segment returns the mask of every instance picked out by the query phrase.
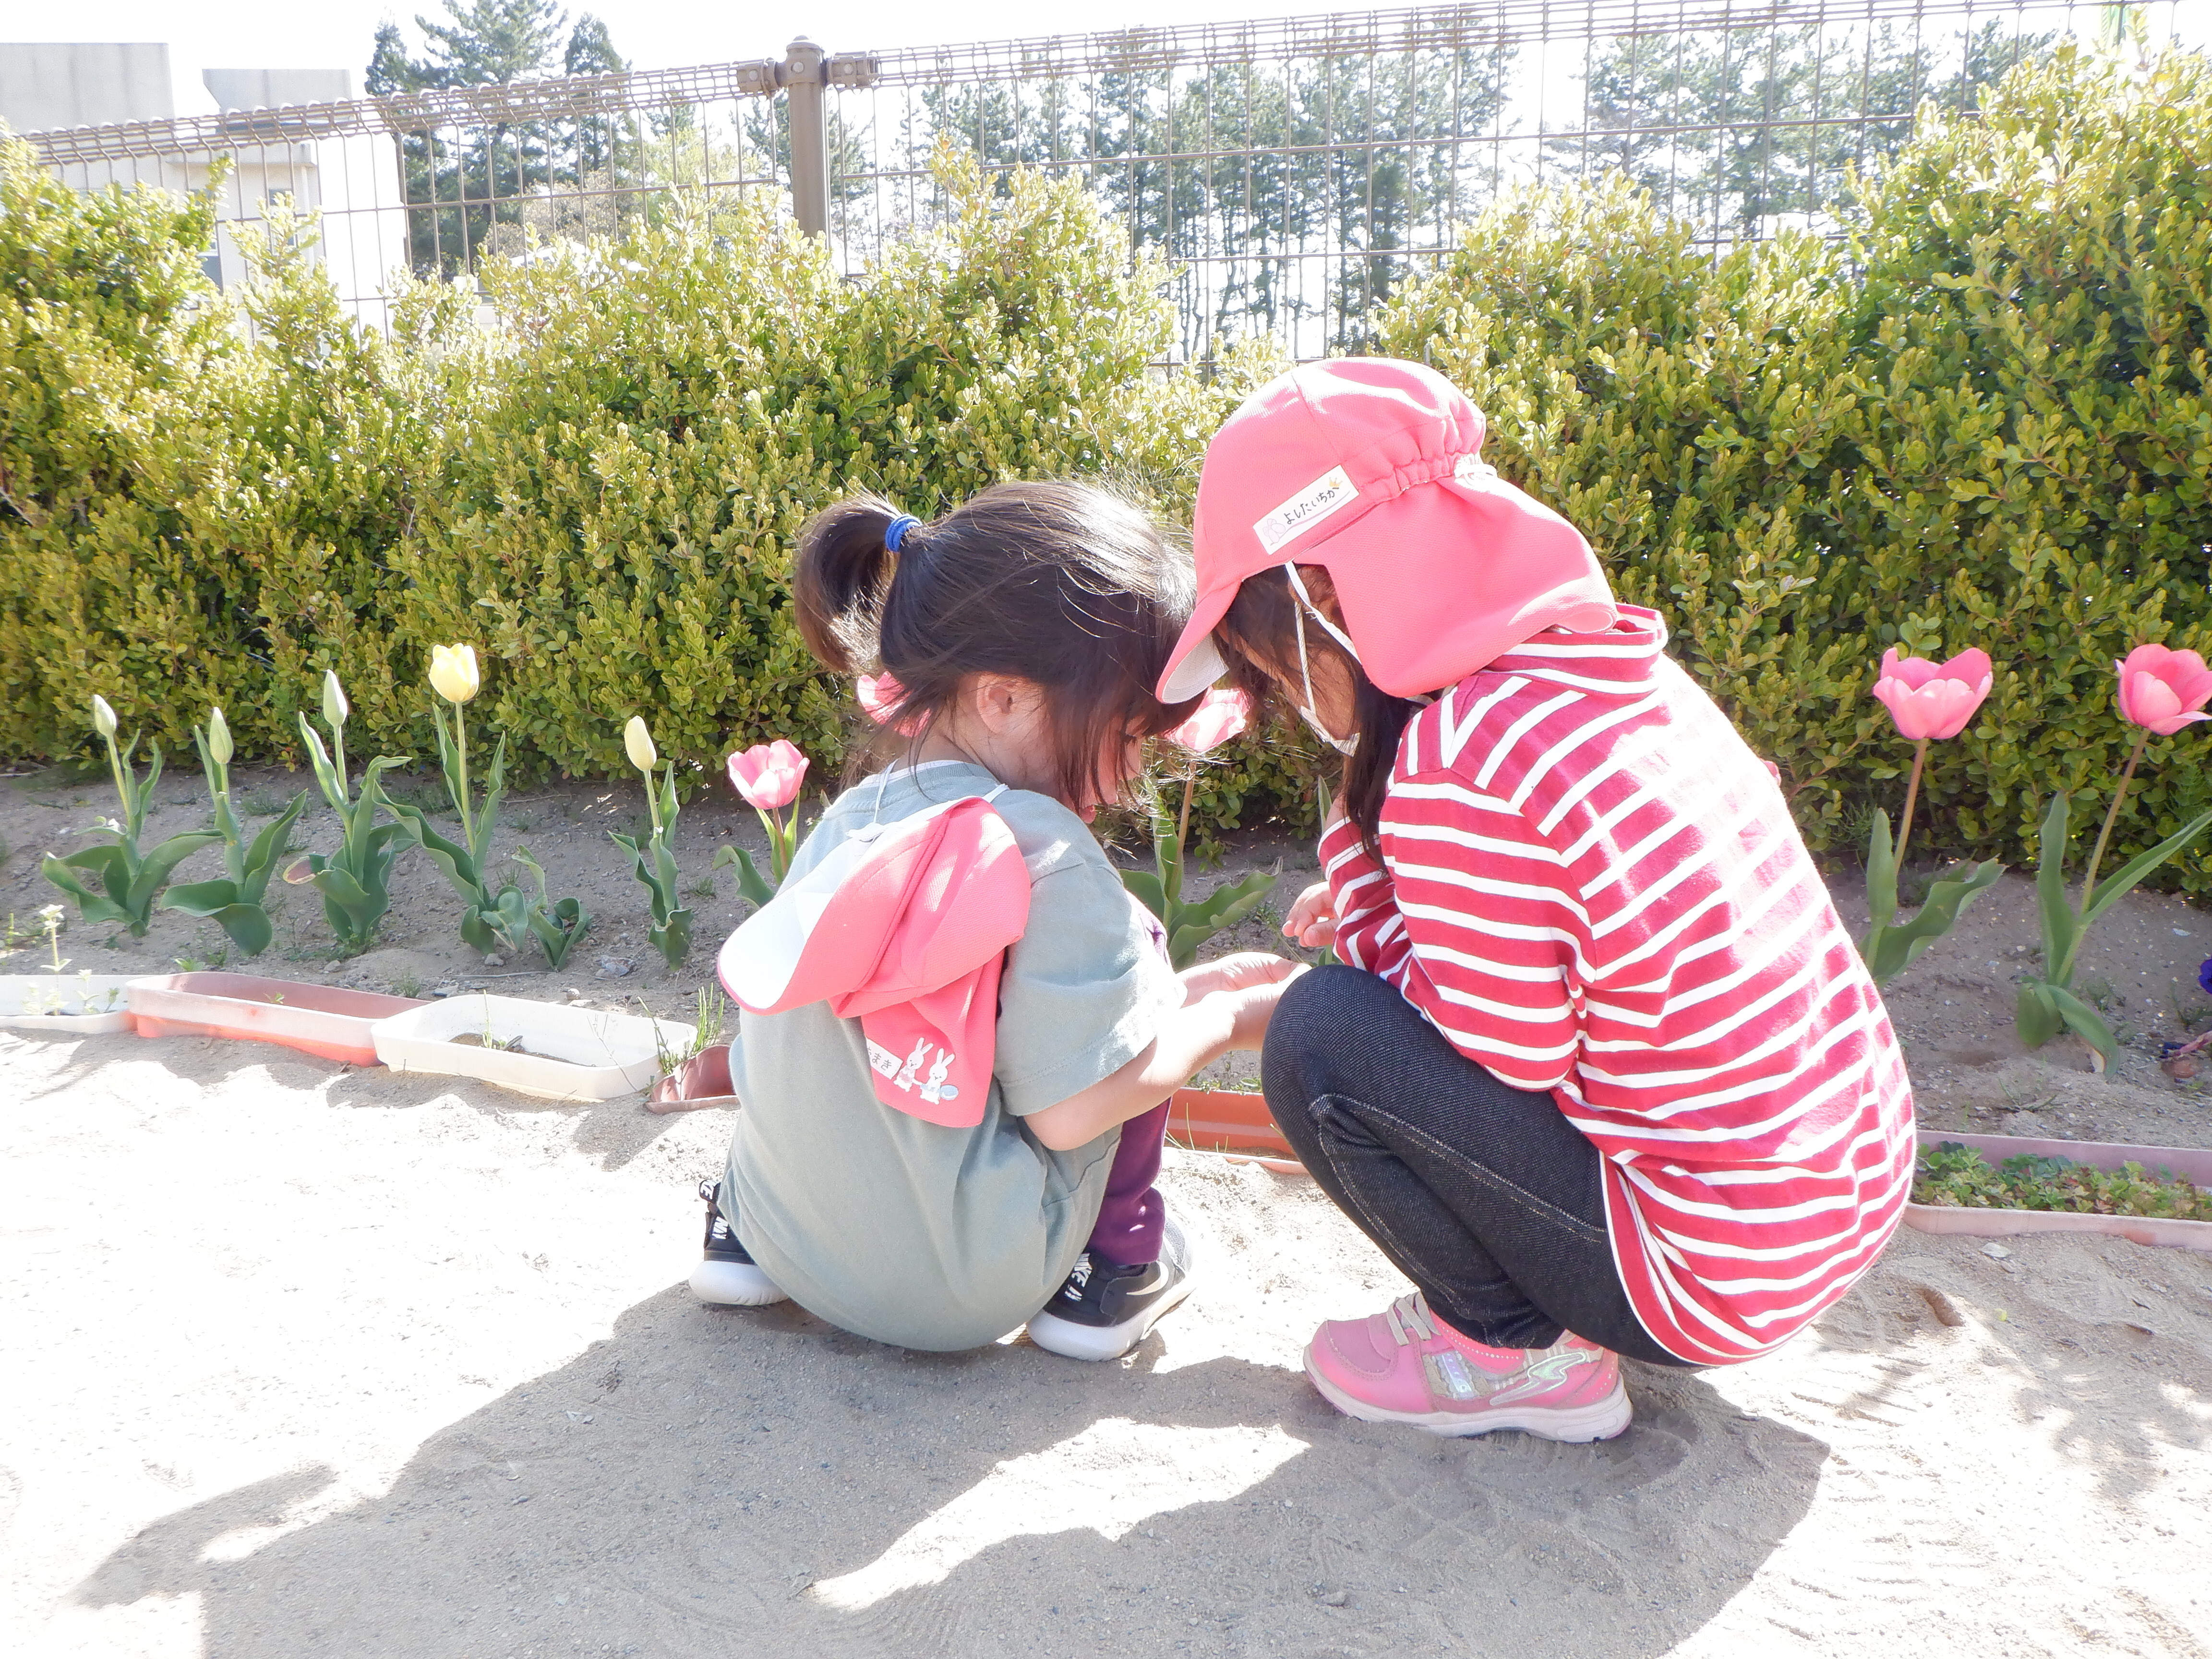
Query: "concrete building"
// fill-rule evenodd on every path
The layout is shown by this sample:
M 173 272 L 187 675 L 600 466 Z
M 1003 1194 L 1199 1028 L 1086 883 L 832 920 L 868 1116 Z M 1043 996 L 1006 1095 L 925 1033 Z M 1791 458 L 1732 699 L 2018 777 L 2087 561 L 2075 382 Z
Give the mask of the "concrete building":
M 407 262 L 406 230 L 399 163 L 393 139 L 384 134 L 291 139 L 279 112 L 289 106 L 347 100 L 356 96 L 351 72 L 344 70 L 208 69 L 201 78 L 226 118 L 222 130 L 237 141 L 220 148 L 167 137 L 161 125 L 174 119 L 167 46 L 161 44 L 0 44 L 0 118 L 19 134 L 123 123 L 148 124 L 143 134 L 131 134 L 127 157 L 54 165 L 55 174 L 77 190 L 145 185 L 183 192 L 207 188 L 221 156 L 228 159 L 218 199 L 219 229 L 207 261 L 210 277 L 229 288 L 246 275 L 236 237 L 254 233 L 271 200 L 319 216 L 318 257 L 327 267 L 342 300 L 371 327 L 383 325 L 387 272 Z
M 137 43 L 32 44 L 0 43 L 0 117 L 15 132 L 168 118 L 174 114 L 168 48 L 166 44 Z

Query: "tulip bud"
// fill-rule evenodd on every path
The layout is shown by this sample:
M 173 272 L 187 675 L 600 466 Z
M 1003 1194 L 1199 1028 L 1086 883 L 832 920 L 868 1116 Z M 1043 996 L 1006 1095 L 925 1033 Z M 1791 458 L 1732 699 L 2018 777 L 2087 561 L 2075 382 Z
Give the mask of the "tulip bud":
M 434 647 L 428 677 L 434 690 L 447 701 L 457 704 L 465 703 L 477 694 L 481 680 L 472 646 L 458 645 Z
M 96 694 L 92 698 L 93 721 L 98 733 L 105 738 L 112 739 L 118 732 L 118 720 L 113 709 L 102 696 Z
M 210 756 L 217 765 L 227 765 L 233 757 L 234 749 L 233 740 L 222 709 L 218 707 L 212 710 L 208 730 L 208 748 Z
M 631 716 L 623 732 L 626 750 L 630 762 L 641 771 L 650 775 L 658 761 L 657 751 L 647 726 L 641 717 Z
M 349 707 L 338 678 L 334 671 L 326 670 L 321 696 L 321 709 L 326 723 L 334 729 L 344 724 L 349 714 Z

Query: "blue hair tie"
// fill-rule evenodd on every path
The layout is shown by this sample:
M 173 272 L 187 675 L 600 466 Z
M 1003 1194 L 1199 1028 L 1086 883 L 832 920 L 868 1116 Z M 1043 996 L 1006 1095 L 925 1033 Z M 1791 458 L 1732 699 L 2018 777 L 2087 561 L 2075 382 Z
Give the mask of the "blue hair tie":
M 886 550 L 894 553 L 898 552 L 906 536 L 911 530 L 921 526 L 921 521 L 915 517 L 902 514 L 894 519 L 884 533 L 884 545 Z

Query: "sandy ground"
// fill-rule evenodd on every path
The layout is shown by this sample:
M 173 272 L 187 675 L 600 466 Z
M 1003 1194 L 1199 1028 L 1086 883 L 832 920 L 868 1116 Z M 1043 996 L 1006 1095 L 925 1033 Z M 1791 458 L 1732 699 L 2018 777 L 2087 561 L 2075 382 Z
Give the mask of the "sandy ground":
M 1767 1359 L 1705 1375 L 1630 1368 L 1637 1425 L 1604 1446 L 1430 1440 L 1339 1418 L 1302 1381 L 1297 1352 L 1317 1320 L 1370 1312 L 1401 1287 L 1385 1262 L 1303 1179 L 1172 1153 L 1170 1191 L 1204 1246 L 1201 1290 L 1126 1363 L 1083 1367 L 1013 1341 L 964 1356 L 917 1356 L 844 1335 L 795 1310 L 703 1310 L 682 1288 L 698 1241 L 693 1182 L 720 1165 L 727 1115 L 648 1116 L 633 1099 L 578 1109 L 212 1040 L 0 1035 L 1 1650 L 39 1656 L 722 1654 L 771 1644 L 794 1656 L 1516 1653 L 1940 1655 L 2212 1653 L 2212 1258 L 2103 1240 L 2017 1239 L 2000 1261 L 1971 1240 L 1902 1235 L 1876 1271 L 1813 1330 Z M 2027 1056 L 2009 1036 L 2009 951 L 2034 937 L 2025 887 L 2010 883 L 1893 989 L 1929 1121 L 1950 1127 L 2212 1146 L 2204 1091 L 2164 1078 L 2148 1045 L 2211 1012 L 2192 986 L 2212 917 L 2152 896 L 2114 912 L 2087 967 L 2139 1044 L 2105 1078 L 2065 1048 Z M 593 821 L 623 811 L 616 791 L 542 790 L 524 840 L 603 920 L 567 975 L 497 986 L 541 995 L 564 983 L 669 1011 L 700 978 L 642 961 L 641 900 Z M 427 866 L 409 878 L 382 952 L 325 974 L 320 919 L 294 892 L 263 971 L 364 984 L 495 982 L 447 933 L 452 903 Z M 0 915 L 46 902 L 33 853 L 106 805 L 49 775 L 0 788 Z M 71 931 L 64 952 L 104 972 L 168 966 L 221 937 L 173 917 L 142 945 Z M 684 819 L 687 876 L 740 818 L 702 807 Z M 191 826 L 193 779 L 165 783 L 161 834 Z M 708 945 L 737 917 L 726 885 L 699 905 Z M 1301 850 L 1253 843 L 1229 867 L 1282 860 L 1292 884 Z M 1962 1323 L 1940 1323 L 1920 1287 L 1943 1291 Z

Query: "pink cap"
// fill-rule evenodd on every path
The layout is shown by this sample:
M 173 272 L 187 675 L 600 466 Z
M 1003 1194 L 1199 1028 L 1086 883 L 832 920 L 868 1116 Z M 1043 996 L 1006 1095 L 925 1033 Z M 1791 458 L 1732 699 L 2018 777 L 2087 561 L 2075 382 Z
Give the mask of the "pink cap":
M 1419 696 L 1449 686 L 1550 626 L 1599 632 L 1619 619 L 1612 595 L 1586 539 L 1564 519 L 1502 479 L 1479 455 L 1486 428 L 1481 413 L 1443 377 L 1421 364 L 1392 359 L 1351 358 L 1306 365 L 1279 377 L 1248 398 L 1209 444 L 1194 517 L 1198 603 L 1159 682 L 1158 696 L 1172 704 L 1196 696 L 1224 670 L 1211 634 L 1245 579 L 1290 562 L 1328 568 L 1364 672 L 1379 688 L 1397 696 Z

